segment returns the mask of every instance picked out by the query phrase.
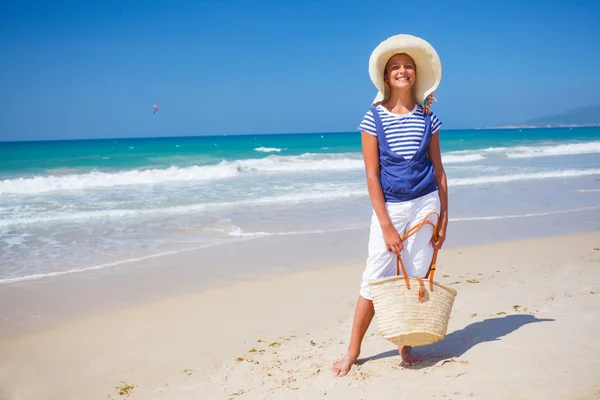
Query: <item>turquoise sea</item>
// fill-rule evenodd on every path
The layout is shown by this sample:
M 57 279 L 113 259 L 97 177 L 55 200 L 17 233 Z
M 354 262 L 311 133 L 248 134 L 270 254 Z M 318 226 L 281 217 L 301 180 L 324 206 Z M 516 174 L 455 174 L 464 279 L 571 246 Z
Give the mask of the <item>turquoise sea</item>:
M 0 283 L 4 283 L 93 269 L 119 266 L 129 260 L 263 236 L 366 228 L 371 211 L 367 194 L 358 132 L 342 133 L 222 136 L 19 142 L 0 142 Z M 450 185 L 450 216 L 453 223 L 473 221 L 529 221 L 534 225 L 544 216 L 548 222 L 555 215 L 566 215 L 581 223 L 582 229 L 600 225 L 600 128 L 567 128 L 561 129 L 464 130 L 442 131 L 443 158 Z

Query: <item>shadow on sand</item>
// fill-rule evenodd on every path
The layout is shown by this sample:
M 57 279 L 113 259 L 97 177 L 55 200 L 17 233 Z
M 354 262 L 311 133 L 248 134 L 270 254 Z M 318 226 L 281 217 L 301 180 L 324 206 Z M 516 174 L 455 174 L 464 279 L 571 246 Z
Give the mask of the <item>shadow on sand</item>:
M 551 322 L 555 319 L 539 319 L 532 315 L 522 314 L 496 318 L 492 318 L 471 324 L 460 330 L 455 331 L 447 335 L 442 341 L 429 345 L 415 348 L 415 353 L 421 357 L 422 361 L 416 366 L 409 368 L 416 369 L 430 367 L 444 360 L 460 357 L 466 352 L 478 344 L 486 342 L 496 341 L 527 324 L 541 322 Z M 358 364 L 362 364 L 369 361 L 398 356 L 398 350 L 391 350 L 369 357 L 363 358 L 358 360 Z

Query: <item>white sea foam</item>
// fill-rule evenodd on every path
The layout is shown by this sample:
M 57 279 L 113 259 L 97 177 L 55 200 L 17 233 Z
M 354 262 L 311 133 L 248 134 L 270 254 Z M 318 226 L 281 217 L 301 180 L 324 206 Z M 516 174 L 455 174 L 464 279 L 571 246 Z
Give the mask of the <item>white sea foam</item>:
M 170 255 L 178 254 L 226 244 L 226 242 L 217 242 L 206 244 L 152 254 L 146 256 L 136 257 L 128 259 L 118 260 L 113 262 L 79 268 L 74 268 L 68 270 L 34 274 L 11 278 L 0 279 L 0 284 L 6 284 L 52 277 L 104 269 L 121 265 L 158 258 Z M 239 226 L 231 232 L 230 236 L 238 237 L 237 241 L 244 241 L 266 236 L 296 235 L 309 234 L 344 231 L 358 229 L 363 227 L 352 226 L 348 227 L 325 230 L 296 231 L 275 233 L 257 232 L 244 232 Z
M 107 218 L 126 218 L 159 215 L 174 215 L 191 214 L 214 210 L 252 206 L 284 205 L 311 202 L 321 202 L 339 199 L 367 196 L 367 188 L 361 189 L 336 185 L 329 186 L 325 185 L 317 185 L 310 191 L 294 192 L 280 195 L 252 198 L 236 201 L 208 203 L 179 206 L 138 209 L 118 209 L 72 212 L 74 211 L 65 212 L 39 213 L 35 216 L 6 218 L 0 221 L 0 227 L 53 223 L 77 222 Z
M 151 259 L 184 252 L 215 246 L 222 243 L 212 243 L 181 249 L 182 250 L 167 251 L 150 255 L 134 258 L 121 260 L 109 263 L 75 269 L 45 273 L 33 274 L 14 278 L 0 279 L 0 284 L 5 284 L 38 279 L 49 277 L 53 277 L 83 272 L 103 269 L 108 267 L 112 267 L 124 264 Z
M 467 154 L 463 155 L 455 154 L 446 154 L 448 155 L 443 155 L 442 159 L 444 164 L 463 163 L 478 161 L 485 159 L 484 155 L 478 154 Z
M 265 153 L 274 152 L 280 152 L 283 150 L 279 148 L 274 148 L 264 147 L 260 146 L 262 147 L 255 148 L 254 150 L 260 152 L 267 152 Z
M 228 179 L 245 174 L 282 173 L 290 174 L 297 173 L 359 171 L 365 168 L 361 153 L 325 153 L 319 154 L 307 153 L 302 155 L 290 156 L 270 155 L 264 158 L 249 159 L 232 161 L 224 161 L 214 165 L 179 167 L 174 166 L 163 169 L 140 169 L 110 173 L 97 171 L 89 173 L 75 174 L 62 174 L 24 178 L 7 179 L 0 181 L 0 194 L 36 194 L 60 191 L 81 190 L 132 185 L 156 185 L 174 182 L 210 181 Z M 515 158 L 543 157 L 561 155 L 600 153 L 600 141 L 583 143 L 536 146 L 501 147 L 443 153 L 444 164 L 457 164 L 474 162 L 494 157 Z M 280 149 L 259 147 L 263 151 L 275 151 Z M 469 179 L 486 179 L 487 177 L 466 178 Z M 524 179 L 514 176 L 512 180 Z M 460 179 L 457 184 L 463 184 Z
M 254 238 L 255 237 L 269 236 L 270 234 L 266 232 L 247 232 L 243 231 L 240 227 L 238 227 L 227 234 L 229 234 L 229 236 L 238 237 Z
M 327 153 L 321 154 L 307 153 L 297 156 L 282 156 L 272 155 L 262 159 L 251 159 L 235 161 L 230 163 L 237 165 L 238 170 L 245 172 L 258 172 L 281 173 L 303 172 L 316 171 L 314 172 L 337 171 L 359 170 L 364 168 L 364 163 L 361 157 L 360 153 L 342 153 L 334 154 Z
M 367 196 L 368 192 L 364 186 L 358 184 L 340 185 L 323 184 L 313 186 L 311 190 L 293 191 L 289 193 L 253 198 L 242 199 L 235 201 L 218 202 L 165 207 L 130 209 L 112 209 L 88 211 L 67 211 L 55 210 L 47 212 L 39 212 L 34 216 L 19 217 L 17 216 L 0 219 L 0 227 L 5 227 L 18 225 L 74 222 L 107 218 L 132 218 L 159 215 L 177 215 L 201 213 L 213 210 L 218 210 L 257 206 L 282 206 L 312 202 L 323 202 Z M 491 175 L 449 179 L 449 185 L 454 187 L 505 183 L 519 181 L 567 178 L 600 175 L 600 169 L 584 169 L 580 170 L 562 170 L 502 175 Z
M 205 248 L 226 244 L 226 242 L 217 242 L 209 244 L 205 244 L 169 251 L 162 252 L 139 257 L 130 258 L 102 264 L 79 268 L 75 268 L 67 270 L 33 274 L 12 278 L 0 279 L 0 285 L 24 281 L 41 279 L 48 277 L 53 277 L 114 267 L 125 264 L 143 261 Z M 332 229 L 299 231 L 277 232 L 246 232 L 234 224 L 229 223 L 229 228 L 226 233 L 238 240 L 249 240 L 266 236 L 279 236 L 294 235 L 313 234 L 343 231 L 361 229 L 367 229 L 366 225 L 343 227 L 345 228 Z M 544 212 L 508 215 L 470 217 L 463 217 L 451 218 L 450 221 L 455 222 L 481 221 L 525 218 L 572 213 L 600 209 L 600 206 L 593 206 L 564 210 L 560 210 Z
M 221 163 L 217 165 L 203 166 L 195 166 L 184 168 L 172 167 L 164 169 L 153 169 L 124 171 L 115 173 L 95 172 L 84 174 L 77 174 L 57 176 L 38 176 L 31 178 L 6 179 L 0 182 L 0 194 L 34 194 L 68 190 L 79 190 L 120 186 L 127 185 L 145 185 L 172 182 L 207 180 L 212 180 L 228 178 L 238 175 L 239 172 L 235 164 Z
M 0 239 L 0 241 L 5 243 L 10 247 L 15 246 L 19 246 L 24 244 L 26 240 L 26 237 L 31 235 L 25 234 L 24 235 L 18 236 L 13 236 L 2 239 Z
M 593 206 L 591 207 L 585 207 L 573 209 L 565 210 L 552 211 L 537 213 L 532 213 L 513 215 L 488 216 L 474 217 L 464 217 L 450 218 L 449 221 L 452 222 L 478 221 L 495 220 L 509 219 L 522 218 L 543 216 L 564 214 L 585 211 L 600 209 L 600 206 Z
M 273 155 L 260 159 L 250 159 L 234 161 L 224 161 L 215 165 L 183 167 L 171 167 L 163 169 L 149 169 L 124 171 L 112 173 L 95 171 L 90 173 L 78 174 L 39 176 L 28 178 L 7 179 L 0 181 L 0 194 L 36 194 L 62 191 L 106 188 L 130 185 L 152 185 L 176 182 L 221 180 L 238 176 L 247 173 L 294 173 L 338 171 L 354 171 L 364 169 L 364 163 L 360 153 L 320 154 L 307 153 L 299 156 L 283 156 Z M 445 158 L 445 163 L 461 163 L 479 160 L 484 157 L 471 155 L 450 155 Z
M 512 148 L 505 154 L 509 158 L 522 158 L 541 157 L 566 155 L 587 154 L 600 153 L 600 141 L 593 142 L 579 143 L 541 146 L 523 146 Z
M 356 170 L 364 168 L 360 154 L 312 154 L 308 153 L 298 156 L 280 156 L 272 155 L 262 159 L 251 159 L 235 161 L 223 161 L 217 165 L 195 166 L 182 168 L 173 166 L 165 169 L 157 169 L 135 170 L 112 173 L 94 171 L 90 173 L 55 176 L 38 176 L 31 178 L 24 178 L 8 179 L 0 181 L 0 194 L 35 194 L 71 190 L 79 190 L 114 187 L 129 185 L 149 185 L 175 182 L 216 180 L 225 179 L 237 176 L 243 173 L 282 173 L 336 171 Z
M 541 172 L 526 173 L 502 175 L 490 176 L 480 176 L 465 178 L 458 178 L 450 179 L 448 183 L 451 186 L 457 186 L 476 185 L 487 184 L 504 183 L 518 181 L 537 180 L 561 178 L 565 178 L 580 177 L 594 175 L 600 175 L 600 169 L 583 169 L 577 170 L 557 170 Z
M 516 158 L 530 158 L 556 156 L 600 153 L 600 141 L 593 141 L 591 142 L 560 144 L 551 144 L 532 146 L 492 147 L 483 149 L 465 150 L 449 152 L 443 155 L 444 162 L 462 162 L 477 161 L 488 158 L 495 158 L 500 157 L 513 159 Z

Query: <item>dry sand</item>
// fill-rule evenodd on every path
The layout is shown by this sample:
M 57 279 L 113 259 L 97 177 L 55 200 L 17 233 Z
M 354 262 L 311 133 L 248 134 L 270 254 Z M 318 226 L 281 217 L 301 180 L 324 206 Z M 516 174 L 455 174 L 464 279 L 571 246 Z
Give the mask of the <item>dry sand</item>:
M 416 349 L 425 360 L 416 368 L 404 369 L 393 346 L 378 336 L 375 321 L 364 342 L 362 358 L 347 378 L 334 377 L 330 371 L 333 361 L 345 352 L 363 263 L 258 277 L 253 280 L 223 285 L 191 294 L 179 295 L 123 309 L 80 318 L 38 331 L 6 338 L 0 342 L 0 399 L 90 399 L 316 399 L 480 398 L 491 399 L 600 399 L 600 231 L 591 233 L 445 250 L 441 252 L 436 280 L 453 286 L 458 292 L 447 337 L 437 344 Z

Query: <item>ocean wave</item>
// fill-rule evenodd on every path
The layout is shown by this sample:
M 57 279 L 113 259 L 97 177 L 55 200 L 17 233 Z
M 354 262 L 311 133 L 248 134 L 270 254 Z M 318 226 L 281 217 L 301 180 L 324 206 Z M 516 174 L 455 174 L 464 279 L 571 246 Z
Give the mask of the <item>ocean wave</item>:
M 510 149 L 506 154 L 506 158 L 523 158 L 542 157 L 568 155 L 589 154 L 600 153 L 600 141 L 595 141 L 595 142 L 563 144 L 557 145 L 535 146 L 522 146 Z
M 280 152 L 283 150 L 279 148 L 274 148 L 264 147 L 260 146 L 262 147 L 255 148 L 254 150 L 260 152 Z
M 124 171 L 113 173 L 95 171 L 90 173 L 82 174 L 38 176 L 31 178 L 19 178 L 0 181 L 0 194 L 35 194 L 68 190 L 78 190 L 113 187 L 127 185 L 143 185 L 173 182 L 208 180 L 229 178 L 240 174 L 235 164 L 222 164 L 205 166 L 194 166 L 185 168 L 171 167 L 164 169 L 153 169 Z
M 171 182 L 206 181 L 227 179 L 250 173 L 297 173 L 357 171 L 365 169 L 361 153 L 306 153 L 301 155 L 291 156 L 269 155 L 265 157 L 231 161 L 222 161 L 218 164 L 198 166 L 143 169 L 115 172 L 99 172 L 64 174 L 64 169 L 55 175 L 38 176 L 29 178 L 13 178 L 0 181 L 0 194 L 36 194 L 60 191 L 81 190 L 132 185 L 158 185 Z M 523 158 L 596 153 L 600 153 L 600 141 L 594 142 L 537 146 L 493 147 L 485 149 L 456 151 L 442 154 L 444 164 L 457 164 L 475 162 L 494 157 L 513 158 Z M 276 151 L 276 148 L 258 147 L 264 151 Z
M 284 205 L 313 202 L 333 201 L 331 200 L 367 196 L 367 189 L 357 189 L 353 187 L 346 187 L 339 185 L 316 185 L 312 191 L 294 192 L 286 194 L 246 199 L 237 201 L 196 204 L 181 206 L 163 207 L 143 209 L 117 209 L 86 211 L 77 212 L 73 211 L 65 212 L 39 213 L 33 216 L 5 218 L 0 221 L 0 227 L 5 227 L 19 225 L 30 225 L 52 223 L 78 222 L 96 219 L 113 218 L 131 218 L 147 216 L 155 216 L 191 214 L 208 211 L 243 207 Z
M 107 218 L 134 218 L 148 216 L 182 215 L 207 212 L 215 210 L 230 209 L 245 207 L 268 206 L 272 207 L 315 202 L 325 202 L 346 199 L 364 197 L 368 195 L 367 189 L 361 183 L 336 185 L 328 184 L 313 185 L 310 190 L 292 191 L 288 193 L 262 197 L 242 199 L 233 201 L 193 204 L 189 205 L 150 208 L 130 209 L 111 209 L 87 211 L 67 211 L 55 210 L 27 215 L 7 217 L 0 220 L 0 227 L 19 225 L 74 222 Z M 582 169 L 580 170 L 559 170 L 501 175 L 490 175 L 465 178 L 455 178 L 449 179 L 449 186 L 453 187 L 498 184 L 520 181 L 581 177 L 587 176 L 600 175 L 600 169 Z
M 282 156 L 272 155 L 262 159 L 250 159 L 231 162 L 236 165 L 239 170 L 243 172 L 268 172 L 272 173 L 289 172 L 308 172 L 360 170 L 364 168 L 364 163 L 360 153 L 324 153 L 320 154 L 310 153 L 306 153 L 298 156 Z
M 466 163 L 475 161 L 479 161 L 485 159 L 484 155 L 478 154 L 467 154 L 463 155 L 453 154 L 442 155 L 442 160 L 444 164 L 462 163 Z
M 38 176 L 31 178 L 25 178 L 7 179 L 0 181 L 0 194 L 35 194 L 71 190 L 80 190 L 113 187 L 129 185 L 148 185 L 175 182 L 220 180 L 234 177 L 244 173 L 287 173 L 358 170 L 365 167 L 359 153 L 317 154 L 307 153 L 299 156 L 281 156 L 273 155 L 260 159 L 251 159 L 232 161 L 223 161 L 215 165 L 180 167 L 173 166 L 165 169 L 153 169 L 122 171 L 113 173 L 95 171 L 90 173 L 82 174 Z
M 527 146 L 499 147 L 491 147 L 483 149 L 463 150 L 450 152 L 443 155 L 444 162 L 462 162 L 477 161 L 488 158 L 507 158 L 511 159 L 520 158 L 530 158 L 556 156 L 600 153 L 600 141 L 593 141 L 591 142 L 559 144 L 550 144 Z
M 80 190 L 115 187 L 130 185 L 152 185 L 176 182 L 221 180 L 238 176 L 245 173 L 289 173 L 342 171 L 355 171 L 364 169 L 364 163 L 360 153 L 308 153 L 296 156 L 287 156 L 271 155 L 261 159 L 251 159 L 232 161 L 223 161 L 215 165 L 180 167 L 172 167 L 161 169 L 150 169 L 123 171 L 113 173 L 96 171 L 82 174 L 66 174 L 7 179 L 0 181 L 0 194 L 36 194 L 60 191 Z M 463 163 L 483 159 L 477 155 L 450 155 L 444 157 L 444 163 Z
M 600 169 L 583 169 L 577 170 L 558 170 L 539 172 L 513 174 L 490 176 L 480 176 L 465 178 L 457 178 L 449 179 L 448 184 L 450 186 L 461 186 L 486 184 L 505 183 L 517 181 L 538 180 L 561 178 L 584 177 L 582 176 L 600 175 Z

